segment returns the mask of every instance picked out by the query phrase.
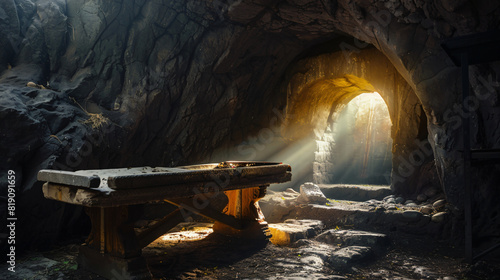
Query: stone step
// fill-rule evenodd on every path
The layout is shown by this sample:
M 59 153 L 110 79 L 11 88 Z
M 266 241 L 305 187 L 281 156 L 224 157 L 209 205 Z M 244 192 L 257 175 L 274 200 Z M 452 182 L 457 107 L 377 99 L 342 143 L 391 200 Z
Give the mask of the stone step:
M 311 186 L 304 184 L 304 189 L 301 185 L 301 194 L 289 188 L 283 192 L 271 192 L 259 201 L 259 203 L 268 223 L 278 223 L 287 219 L 308 219 L 321 220 L 329 228 L 341 227 L 360 230 L 377 227 L 387 230 L 400 230 L 407 233 L 436 235 L 450 222 L 450 215 L 446 211 L 446 201 L 437 196 L 425 201 L 418 201 L 406 200 L 395 195 L 389 195 L 379 200 L 373 198 L 363 202 L 328 198 L 325 202 L 299 198 L 309 193 L 303 191 Z M 368 193 L 385 192 L 390 191 L 388 187 L 372 187 L 363 188 Z M 313 193 L 317 192 L 320 187 L 326 185 L 319 185 Z M 335 188 L 333 187 L 329 189 L 342 189 L 342 187 Z M 323 192 L 329 192 L 324 187 Z M 310 198 L 317 198 L 317 195 Z
M 312 267 L 318 267 L 327 266 L 336 271 L 351 270 L 353 266 L 357 265 L 364 261 L 368 260 L 375 256 L 381 257 L 385 252 L 384 248 L 388 246 L 388 239 L 386 235 L 372 232 L 351 230 L 340 230 L 332 229 L 324 232 L 312 239 L 303 239 L 294 243 L 292 247 L 297 248 L 297 253 L 300 257 L 302 262 L 306 263 Z
M 327 228 L 334 228 L 336 227 L 363 230 L 369 229 L 371 230 L 380 228 L 385 230 L 400 231 L 408 233 L 435 236 L 440 233 L 450 220 L 446 215 L 440 214 L 445 212 L 441 212 L 430 215 L 421 213 L 419 206 L 413 207 L 403 206 L 405 205 L 394 206 L 380 205 L 375 207 L 369 206 L 364 202 L 338 201 L 329 205 L 302 205 L 289 210 L 287 217 L 294 217 L 298 219 L 314 219 L 321 220 Z M 439 219 L 434 219 L 433 215 L 438 215 Z
M 341 270 L 348 270 L 354 264 L 370 259 L 374 255 L 373 251 L 370 247 L 360 246 L 347 246 L 349 247 L 342 248 L 338 250 L 333 252 L 329 258 L 328 262 L 332 268 L 338 271 Z
M 371 199 L 375 199 L 380 200 L 387 196 L 392 194 L 392 190 L 391 190 L 389 185 L 364 185 L 342 184 L 317 184 L 325 196 L 332 199 L 342 200 L 361 201 L 366 201 Z
M 365 231 L 355 230 L 342 230 L 330 229 L 326 231 L 315 237 L 315 240 L 328 244 L 339 246 L 355 246 L 378 247 L 383 247 L 387 245 L 389 241 L 388 237 L 384 234 Z
M 301 239 L 305 239 L 314 237 L 318 234 L 323 230 L 324 226 L 322 222 L 318 220 L 306 219 L 302 220 L 288 219 L 284 223 L 280 223 L 270 224 L 268 226 L 272 236 L 270 240 L 273 244 L 282 246 L 286 246 Z

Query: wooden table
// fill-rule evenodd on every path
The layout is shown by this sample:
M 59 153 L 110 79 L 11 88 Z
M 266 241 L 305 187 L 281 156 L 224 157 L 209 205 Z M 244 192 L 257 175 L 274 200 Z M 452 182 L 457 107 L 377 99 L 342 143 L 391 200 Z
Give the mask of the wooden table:
M 254 162 L 229 161 L 216 164 L 208 164 L 174 167 L 145 167 L 95 170 L 83 170 L 74 172 L 50 170 L 41 170 L 38 174 L 38 180 L 47 182 L 43 185 L 43 194 L 47 198 L 73 204 L 85 206 L 93 227 L 85 244 L 81 246 L 78 258 L 79 266 L 90 270 L 110 279 L 151 279 L 151 275 L 141 254 L 143 248 L 194 213 L 215 221 L 214 232 L 251 239 L 268 239 L 267 224 L 257 202 L 264 196 L 268 186 L 273 183 L 283 183 L 291 180 L 291 167 L 286 164 L 271 162 Z M 165 201 L 177 206 L 177 209 L 163 218 L 152 227 L 139 233 L 134 230 L 134 224 L 140 217 L 142 213 L 134 211 L 134 206 L 149 203 L 161 203 Z M 222 192 L 227 196 L 228 202 L 223 211 L 213 209 L 209 198 Z

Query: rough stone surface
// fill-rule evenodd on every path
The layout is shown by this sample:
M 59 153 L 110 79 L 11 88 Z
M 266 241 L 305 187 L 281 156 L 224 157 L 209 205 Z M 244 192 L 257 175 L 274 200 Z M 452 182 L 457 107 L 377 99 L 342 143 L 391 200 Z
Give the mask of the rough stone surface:
M 414 204 L 416 203 L 412 200 L 406 200 L 404 203 L 404 205 Z
M 323 194 L 327 197 L 333 199 L 347 200 L 358 201 L 365 201 L 371 199 L 380 200 L 389 195 L 392 191 L 389 186 L 377 185 L 367 185 L 369 186 L 361 185 L 337 184 L 318 184 Z
M 333 268 L 338 270 L 342 270 L 349 269 L 352 264 L 367 260 L 368 259 L 373 256 L 373 252 L 370 247 L 358 246 L 350 246 L 348 247 L 342 248 L 332 253 L 328 261 Z
M 267 195 L 263 198 L 259 200 L 259 205 L 266 219 L 270 223 L 278 223 L 283 222 L 290 213 L 294 208 L 297 203 L 296 201 L 299 194 L 296 192 L 288 192 L 290 191 L 282 192 L 278 192 L 268 191 Z
M 300 186 L 300 194 L 298 198 L 297 197 L 297 202 L 302 203 L 312 203 L 323 204 L 327 202 L 327 198 L 325 196 L 322 192 L 318 185 L 311 183 L 305 183 Z
M 436 188 L 432 187 L 427 187 L 429 188 L 425 189 L 423 194 L 427 196 L 428 197 L 434 197 L 438 192 L 438 190 Z
M 298 205 L 290 209 L 289 215 L 284 218 L 309 219 L 319 219 L 328 227 L 332 228 L 339 227 L 353 227 L 359 230 L 370 231 L 378 227 L 419 235 L 427 235 L 439 238 L 446 236 L 451 228 L 450 220 L 440 223 L 431 223 L 431 216 L 420 213 L 416 207 L 400 206 L 393 210 L 384 207 L 368 205 L 364 202 L 357 203 L 353 202 L 333 202 L 331 206 L 325 205 Z M 404 211 L 412 211 L 411 214 L 404 214 L 412 217 L 406 217 L 403 215 Z
M 431 220 L 434 222 L 439 223 L 443 222 L 446 218 L 447 217 L 447 213 L 445 212 L 441 212 L 437 213 L 433 215 L 432 214 Z
M 433 212 L 433 208 L 428 206 L 423 206 L 425 207 L 420 208 L 420 212 L 424 214 L 431 214 Z
M 270 241 L 274 244 L 284 246 L 289 245 L 294 242 L 298 240 L 307 238 L 311 238 L 315 236 L 322 230 L 324 226 L 322 222 L 317 220 L 301 220 L 289 219 L 283 223 L 273 224 L 269 224 L 269 229 L 272 235 Z
M 329 80 L 353 75 L 366 80 L 384 95 L 393 121 L 393 189 L 409 197 L 421 193 L 430 183 L 443 191 L 451 208 L 460 213 L 463 207 L 461 133 L 460 72 L 439 45 L 447 38 L 497 29 L 500 20 L 498 3 L 490 1 L 436 1 L 323 1 L 311 0 L 282 2 L 270 1 L 222 1 L 89 1 L 10 0 L 0 2 L 0 117 L 1 153 L 5 158 L 0 165 L 0 182 L 6 182 L 6 170 L 15 170 L 18 204 L 31 206 L 19 209 L 18 248 L 49 245 L 57 236 L 70 236 L 70 231 L 83 232 L 82 211 L 77 207 L 45 201 L 40 192 L 41 183 L 36 182 L 36 171 L 45 168 L 69 170 L 132 166 L 172 166 L 229 158 L 260 159 L 257 152 L 264 146 L 271 147 L 265 135 L 281 139 L 276 127 L 287 119 L 287 110 L 303 91 L 313 85 L 327 85 Z M 470 67 L 472 96 L 488 96 L 479 100 L 471 118 L 473 146 L 498 148 L 500 136 L 498 104 L 498 63 Z M 479 187 L 475 195 L 475 231 L 488 235 L 496 235 L 500 219 L 481 214 L 499 211 L 498 164 L 474 170 L 472 176 Z M 340 106 L 362 90 L 353 83 L 346 83 L 349 94 L 337 94 L 335 106 Z M 106 126 L 94 130 L 88 121 L 90 114 L 101 114 L 109 120 Z M 318 123 L 323 123 L 337 107 L 326 107 L 325 111 L 316 106 Z M 26 87 L 29 81 L 48 89 Z M 6 220 L 5 210 L 1 210 L 0 218 Z
M 434 209 L 438 210 L 443 208 L 445 206 L 446 202 L 444 199 L 440 199 L 442 200 L 439 200 L 433 203 L 433 205 Z
M 422 202 L 426 201 L 428 198 L 425 194 L 419 194 L 417 197 L 417 201 Z
M 404 218 L 409 220 L 412 221 L 418 220 L 421 216 L 422 218 L 422 213 L 418 211 L 412 210 L 407 210 L 403 212 L 403 216 Z
M 403 204 L 405 201 L 406 200 L 402 197 L 397 197 L 395 200 L 396 203 L 399 204 Z
M 376 233 L 364 231 L 352 230 L 338 230 L 332 229 L 324 232 L 317 236 L 315 240 L 325 243 L 333 245 L 352 246 L 382 247 L 388 244 L 388 237 L 384 234 Z
M 334 275 L 327 275 L 319 273 L 314 273 L 308 272 L 304 272 L 296 273 L 292 273 L 285 276 L 273 276 L 265 279 L 272 280 L 283 280 L 287 279 L 296 280 L 308 279 L 321 280 L 326 280 L 345 279 L 349 279 L 344 276 Z
M 326 262 L 327 261 L 329 257 L 335 249 L 335 248 L 328 244 L 309 239 L 302 239 L 293 244 L 293 245 L 298 248 L 298 253 L 305 256 L 312 255 L 317 256 Z
M 412 268 L 415 274 L 419 275 L 419 276 L 427 279 L 432 278 L 436 278 L 436 276 L 434 272 L 428 268 L 427 267 L 419 266 L 413 266 Z

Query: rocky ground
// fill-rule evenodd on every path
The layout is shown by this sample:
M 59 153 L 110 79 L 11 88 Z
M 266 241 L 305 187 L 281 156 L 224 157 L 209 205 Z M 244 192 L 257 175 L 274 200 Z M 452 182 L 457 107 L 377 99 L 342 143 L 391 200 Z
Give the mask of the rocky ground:
M 157 279 L 440 279 L 444 280 L 461 279 L 497 279 L 500 268 L 493 260 L 479 262 L 473 265 L 469 265 L 463 262 L 462 248 L 450 247 L 447 243 L 427 238 L 417 238 L 413 235 L 401 233 L 369 234 L 363 238 L 343 239 L 337 244 L 331 244 L 326 236 L 332 237 L 354 231 L 350 229 L 335 229 L 325 230 L 316 237 L 308 239 L 301 239 L 287 246 L 279 246 L 272 243 L 264 244 L 251 244 L 211 234 L 210 225 L 183 224 L 179 231 L 165 235 L 147 247 L 144 252 L 153 275 Z M 79 245 L 72 244 L 44 252 L 33 252 L 25 255 L 19 263 L 15 274 L 10 274 L 4 268 L 0 274 L 1 279 L 104 279 L 97 275 L 77 268 L 76 258 Z
M 142 252 L 155 279 L 401 279 L 437 279 L 444 280 L 465 279 L 470 280 L 497 279 L 500 274 L 499 258 L 492 255 L 471 265 L 463 261 L 464 246 L 453 246 L 450 242 L 429 233 L 445 229 L 447 221 L 445 202 L 437 194 L 433 194 L 435 199 L 430 198 L 408 202 L 391 195 L 362 202 L 330 199 L 326 198 L 319 187 L 313 184 L 302 186 L 300 194 L 292 190 L 270 193 L 262 203 L 266 215 L 272 220 L 280 213 L 296 217 L 269 224 L 269 229 L 272 234 L 270 242 L 256 243 L 230 238 L 213 233 L 211 223 L 190 222 L 181 224 L 149 245 Z M 0 279 L 104 279 L 97 275 L 78 268 L 76 260 L 79 244 L 75 243 L 42 252 L 32 252 L 22 256 L 17 264 L 15 274 L 9 273 L 4 265 L 0 271 Z M 277 199 L 281 201 L 272 203 L 275 207 L 266 209 L 266 205 Z M 354 192 L 367 193 L 367 187 L 360 191 L 353 187 Z M 433 218 L 439 213 L 444 213 L 442 219 Z M 380 194 L 380 186 L 372 190 Z

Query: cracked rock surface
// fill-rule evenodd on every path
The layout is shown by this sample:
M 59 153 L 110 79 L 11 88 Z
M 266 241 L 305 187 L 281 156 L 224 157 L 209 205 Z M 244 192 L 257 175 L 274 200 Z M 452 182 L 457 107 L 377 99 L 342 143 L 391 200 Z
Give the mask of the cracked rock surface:
M 334 44 L 336 51 L 355 52 L 372 45 L 383 55 L 418 98 L 421 107 L 412 108 L 428 121 L 412 133 L 426 130 L 435 161 L 418 169 L 437 175 L 435 182 L 442 188 L 455 216 L 459 216 L 463 204 L 461 152 L 458 93 L 459 69 L 450 61 L 440 45 L 443 39 L 499 28 L 500 4 L 496 1 L 326 1 L 316 0 L 294 1 L 186 1 L 182 0 L 98 1 L 7 0 L 0 2 L 0 148 L 2 156 L 0 182 L 6 182 L 6 170 L 16 171 L 19 205 L 30 205 L 18 209 L 19 220 L 18 231 L 19 248 L 47 246 L 60 237 L 81 233 L 85 227 L 79 207 L 43 200 L 40 182 L 36 182 L 36 171 L 47 168 L 68 170 L 133 166 L 171 166 L 215 160 L 226 155 L 228 150 L 267 127 L 274 116 L 273 108 L 281 112 L 287 106 L 286 74 L 300 58 L 312 55 L 308 50 L 324 43 Z M 471 67 L 471 87 L 474 94 L 488 92 L 489 98 L 480 101 L 472 118 L 474 146 L 498 148 L 500 136 L 498 101 L 498 63 Z M 475 226 L 482 235 L 489 236 L 495 233 L 500 220 L 500 204 L 496 203 L 499 189 L 486 187 L 498 182 L 497 165 L 473 172 L 481 186 L 476 193 L 478 213 L 491 213 L 477 216 Z M 102 126 L 94 127 L 87 122 L 91 118 L 102 121 Z M 402 144 L 394 148 L 402 153 L 413 150 Z M 40 86 L 35 88 L 26 86 L 31 82 Z M 411 190 L 416 191 L 426 186 L 414 186 Z M 355 67 L 361 72 L 364 67 L 360 64 Z M 5 220 L 5 206 L 0 215 Z M 488 128 L 483 134 L 478 128 Z

